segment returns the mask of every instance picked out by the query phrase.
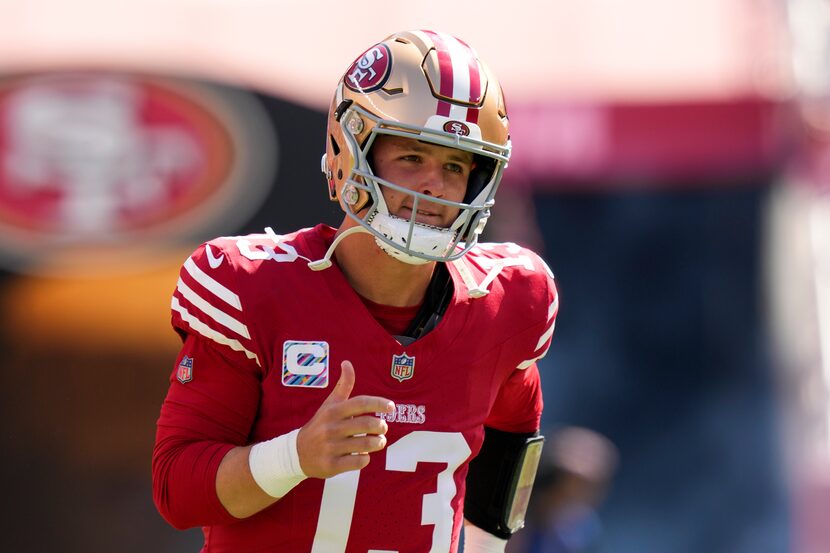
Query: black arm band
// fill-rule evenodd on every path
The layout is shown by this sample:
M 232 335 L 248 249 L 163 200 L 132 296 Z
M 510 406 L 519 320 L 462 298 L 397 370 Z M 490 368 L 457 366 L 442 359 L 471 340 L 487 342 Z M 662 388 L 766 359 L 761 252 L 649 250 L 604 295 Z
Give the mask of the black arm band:
M 524 518 L 544 439 L 538 433 L 511 433 L 485 427 L 485 436 L 479 455 L 470 462 L 466 483 L 467 488 L 465 497 L 464 516 L 472 524 L 502 539 L 507 539 L 524 525 Z

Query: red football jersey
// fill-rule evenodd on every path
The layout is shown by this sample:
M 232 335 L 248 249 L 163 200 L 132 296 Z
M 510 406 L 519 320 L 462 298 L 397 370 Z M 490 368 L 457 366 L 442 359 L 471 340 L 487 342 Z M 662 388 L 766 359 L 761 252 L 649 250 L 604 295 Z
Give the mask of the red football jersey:
M 532 432 L 539 428 L 542 403 L 536 360 L 547 353 L 559 304 L 551 272 L 536 254 L 513 244 L 482 244 L 449 266 L 455 294 L 436 329 L 404 347 L 372 317 L 336 265 L 315 273 L 306 263 L 321 258 L 334 236 L 333 228 L 322 225 L 285 236 L 266 234 L 220 238 L 200 247 L 184 264 L 172 302 L 173 325 L 185 339 L 160 416 L 154 458 L 154 496 L 163 515 L 177 527 L 204 525 L 205 551 L 216 552 L 447 552 L 456 551 L 462 520 L 467 464 L 480 450 L 484 425 L 510 432 Z M 225 511 L 215 494 L 215 474 L 222 457 L 232 447 L 266 440 L 302 426 L 311 418 L 337 381 L 342 360 L 351 360 L 357 373 L 353 395 L 378 395 L 396 402 L 396 414 L 386 415 L 388 447 L 372 455 L 369 466 L 328 479 L 306 479 L 271 507 L 238 522 Z

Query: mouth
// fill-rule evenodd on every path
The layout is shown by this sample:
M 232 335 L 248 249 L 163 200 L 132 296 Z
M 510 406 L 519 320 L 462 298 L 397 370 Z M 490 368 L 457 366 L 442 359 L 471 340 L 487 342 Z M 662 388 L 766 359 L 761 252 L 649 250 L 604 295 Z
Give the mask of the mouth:
M 438 213 L 430 210 L 418 209 L 415 215 L 415 222 L 422 223 L 434 226 L 440 226 L 443 221 L 443 217 Z M 404 206 L 399 209 L 397 216 L 403 219 L 410 220 L 412 217 L 413 212 L 411 207 Z

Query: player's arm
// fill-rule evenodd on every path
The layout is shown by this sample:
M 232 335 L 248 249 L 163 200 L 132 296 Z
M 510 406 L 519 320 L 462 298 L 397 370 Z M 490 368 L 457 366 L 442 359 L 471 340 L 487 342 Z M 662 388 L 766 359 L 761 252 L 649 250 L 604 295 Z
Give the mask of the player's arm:
M 465 534 L 464 553 L 501 553 L 505 550 L 508 539 L 523 526 L 529 499 L 539 461 L 543 436 L 514 434 L 497 438 L 484 446 L 480 455 L 476 458 L 479 462 L 468 476 L 464 526 Z M 500 448 L 495 444 L 507 442 L 507 447 Z
M 548 308 L 537 309 L 536 323 L 513 338 L 499 362 L 509 369 L 508 376 L 499 389 L 496 399 L 485 423 L 485 435 L 479 455 L 471 461 L 466 482 L 467 490 L 465 497 L 465 535 L 472 538 L 465 547 L 466 553 L 487 553 L 503 551 L 510 536 L 522 527 L 544 439 L 539 433 L 543 403 L 537 360 L 545 355 L 550 345 L 559 303 L 552 276 L 546 269 L 544 279 L 547 285 L 539 290 L 533 304 Z
M 246 445 L 260 399 L 258 367 L 244 356 L 198 335 L 188 334 L 176 365 L 187 358 L 191 366 L 191 373 L 180 381 L 174 368 L 166 398 L 161 407 L 153 456 L 153 477 L 154 499 L 160 512 L 169 523 L 178 528 L 228 523 L 236 520 L 219 499 L 216 488 L 216 479 L 219 466 L 229 451 Z
M 370 461 L 369 453 L 383 449 L 386 444 L 387 423 L 373 414 L 379 412 L 392 412 L 395 404 L 383 398 L 371 396 L 349 397 L 353 388 L 355 379 L 354 368 L 348 360 L 341 364 L 341 375 L 333 390 L 311 419 L 299 429 L 273 439 L 250 446 L 234 448 L 227 453 L 219 466 L 216 481 L 217 496 L 229 513 L 238 518 L 246 518 L 265 508 L 283 496 L 306 477 L 327 478 L 344 472 L 363 469 Z
M 478 455 L 471 463 L 467 479 L 468 490 L 465 499 L 465 521 L 497 538 L 506 540 L 522 527 L 544 439 L 538 432 L 524 433 L 505 432 L 486 427 L 485 439 Z
M 153 460 L 154 498 L 160 512 L 173 525 L 180 528 L 228 523 L 236 520 L 235 504 L 226 504 L 228 495 L 218 493 L 217 482 L 221 463 L 223 475 L 236 464 L 224 463 L 226 456 L 230 461 L 247 458 L 248 441 L 259 406 L 263 373 L 261 357 L 251 333 L 256 329 L 249 324 L 250 310 L 237 282 L 237 264 L 232 248 L 224 249 L 225 242 L 221 239 L 198 247 L 182 266 L 171 304 L 172 324 L 185 341 L 178 360 L 187 358 L 192 370 L 186 379 L 177 379 L 174 371 L 157 426 L 157 435 Z M 257 488 L 241 495 L 262 507 L 274 501 Z M 244 475 L 234 482 L 245 482 Z
M 244 369 L 244 358 L 221 350 L 197 336 L 188 336 L 181 356 L 187 355 L 194 363 L 192 380 L 184 384 L 171 378 L 171 387 L 162 408 L 153 460 L 154 498 L 159 510 L 166 520 L 178 528 L 230 523 L 257 513 L 275 502 L 308 476 L 324 478 L 343 472 L 363 468 L 369 461 L 369 453 L 385 448 L 387 423 L 373 415 L 377 412 L 387 412 L 394 408 L 389 400 L 367 396 L 348 397 L 354 384 L 354 371 L 350 363 L 344 362 L 341 378 L 326 401 L 302 428 L 257 444 L 246 444 L 259 402 L 259 379 L 252 371 Z
M 229 523 L 260 511 L 281 497 L 306 476 L 325 477 L 366 465 L 369 453 L 385 445 L 386 422 L 365 414 L 387 411 L 390 402 L 381 398 L 349 397 L 353 384 L 353 371 L 350 364 L 342 383 L 337 385 L 329 398 L 302 428 L 257 444 L 248 442 L 259 408 L 263 371 L 257 345 L 251 334 L 257 329 L 250 324 L 248 307 L 238 293 L 236 264 L 233 256 L 217 241 L 199 247 L 184 263 L 171 304 L 173 325 L 185 340 L 178 364 L 187 356 L 193 372 L 180 382 L 175 372 L 158 422 L 153 461 L 154 498 L 160 512 L 172 525 L 180 528 Z
M 465 535 L 473 539 L 465 539 L 465 553 L 477 553 L 503 551 L 509 538 L 522 527 L 543 441 L 538 431 L 542 405 L 540 384 L 536 364 L 524 370 L 516 370 L 499 391 L 492 411 L 486 423 L 484 439 L 478 455 L 471 461 L 466 480 L 465 511 Z

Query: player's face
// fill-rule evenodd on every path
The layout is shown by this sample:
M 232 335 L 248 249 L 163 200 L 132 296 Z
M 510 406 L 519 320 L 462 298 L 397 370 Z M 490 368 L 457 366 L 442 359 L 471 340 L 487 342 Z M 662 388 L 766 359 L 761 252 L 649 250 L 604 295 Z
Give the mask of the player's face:
M 425 195 L 461 203 L 464 197 L 470 172 L 473 167 L 473 155 L 469 152 L 422 142 L 415 139 L 384 135 L 377 137 L 372 147 L 374 172 L 378 177 Z M 432 202 L 420 200 L 415 218 L 418 222 L 438 227 L 448 227 L 458 215 L 458 209 Z M 390 214 L 405 219 L 410 219 L 415 200 L 411 195 L 385 188 L 383 192 Z

